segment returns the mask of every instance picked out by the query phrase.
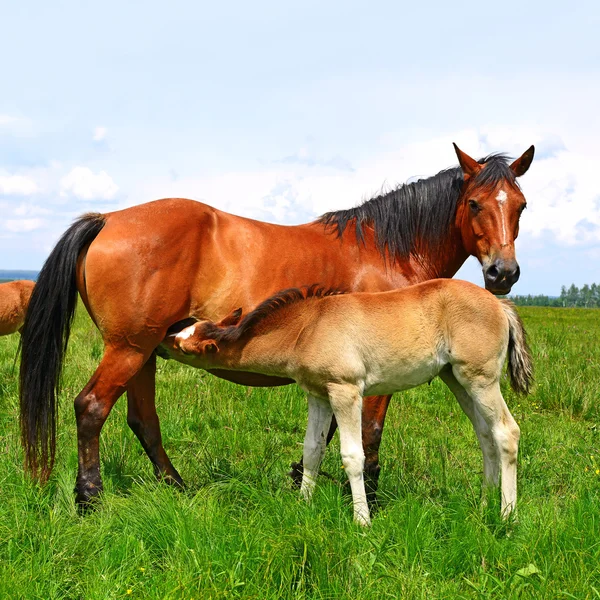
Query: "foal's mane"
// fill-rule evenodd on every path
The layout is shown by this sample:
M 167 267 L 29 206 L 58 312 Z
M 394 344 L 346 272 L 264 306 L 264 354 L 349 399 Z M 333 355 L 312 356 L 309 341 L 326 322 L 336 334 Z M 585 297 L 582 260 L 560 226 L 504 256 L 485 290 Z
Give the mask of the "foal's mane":
M 216 341 L 234 342 L 240 339 L 246 334 L 251 332 L 258 325 L 285 307 L 313 298 L 322 298 L 328 296 L 343 294 L 343 290 L 320 287 L 318 283 L 313 285 L 300 288 L 291 288 L 278 292 L 265 300 L 249 313 L 236 325 L 225 327 L 219 327 L 213 323 L 207 323 L 202 332 L 204 337 L 212 338 Z
M 378 249 L 383 256 L 394 261 L 427 251 L 435 253 L 442 250 L 454 223 L 459 199 L 463 185 L 463 173 L 460 167 L 454 167 L 442 171 L 431 177 L 400 185 L 391 191 L 374 197 L 353 208 L 325 213 L 318 220 L 326 226 L 335 228 L 338 237 L 342 236 L 347 226 L 354 222 L 357 239 L 364 244 L 363 225 L 370 225 L 374 230 Z M 496 152 L 477 161 L 485 166 L 473 180 L 472 187 L 493 188 L 502 181 L 508 180 L 510 184 L 518 187 L 515 175 L 510 168 L 508 155 Z

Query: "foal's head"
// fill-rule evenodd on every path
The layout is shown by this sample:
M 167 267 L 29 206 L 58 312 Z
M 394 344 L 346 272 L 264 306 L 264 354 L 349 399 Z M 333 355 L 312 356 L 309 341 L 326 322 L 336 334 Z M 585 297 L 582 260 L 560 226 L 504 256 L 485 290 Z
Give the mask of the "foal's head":
M 191 359 L 195 357 L 202 358 L 219 352 L 218 342 L 228 331 L 238 325 L 242 315 L 242 308 L 235 310 L 217 323 L 207 320 L 186 319 L 173 325 L 168 332 L 161 345 L 167 350 L 169 355 L 186 356 Z
M 534 156 L 534 146 L 530 147 L 523 155 L 509 165 L 504 155 L 492 155 L 480 163 L 463 152 L 455 145 L 457 156 L 464 175 L 464 182 L 457 210 L 457 224 L 461 231 L 463 243 L 469 254 L 476 256 L 482 266 L 486 289 L 496 294 L 504 294 L 509 293 L 514 283 L 519 279 L 520 269 L 516 259 L 514 243 L 518 235 L 520 215 L 527 205 L 516 179 L 527 172 Z

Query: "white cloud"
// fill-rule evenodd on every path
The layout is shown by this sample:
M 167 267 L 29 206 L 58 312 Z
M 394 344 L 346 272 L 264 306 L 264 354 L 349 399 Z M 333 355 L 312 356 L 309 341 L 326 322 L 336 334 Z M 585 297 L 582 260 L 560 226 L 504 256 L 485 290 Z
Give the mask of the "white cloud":
M 220 209 L 249 217 L 284 223 L 297 223 L 309 220 L 329 210 L 351 207 L 379 192 L 383 185 L 393 186 L 411 179 L 430 176 L 457 163 L 452 144 L 453 140 L 467 153 L 477 158 L 492 152 L 502 151 L 516 157 L 523 153 L 532 143 L 536 145 L 536 157 L 531 168 L 520 180 L 528 205 L 522 219 L 521 235 L 539 236 L 548 232 L 562 245 L 600 242 L 600 188 L 597 183 L 597 166 L 600 162 L 600 152 L 590 153 L 589 148 L 580 147 L 579 140 L 564 139 L 561 135 L 543 130 L 491 126 L 478 129 L 469 129 L 408 144 L 398 145 L 362 161 L 351 160 L 355 171 L 336 171 L 317 164 L 289 164 L 277 162 L 258 170 L 224 172 L 201 178 L 151 179 L 137 189 L 136 197 L 129 197 L 128 205 L 168 196 L 179 196 L 196 198 Z M 296 155 L 303 156 L 302 148 Z
M 8 196 L 12 195 L 25 196 L 33 194 L 38 191 L 38 186 L 33 180 L 25 176 L 19 175 L 8 175 L 4 176 L 0 175 L 0 194 Z
M 24 117 L 5 114 L 0 114 L 0 133 L 7 133 L 10 135 L 20 137 L 30 137 L 33 132 L 33 124 L 30 119 Z
M 90 168 L 78 166 L 72 169 L 69 174 L 62 178 L 60 182 L 61 196 L 65 197 L 70 196 L 85 200 L 108 200 L 114 198 L 119 188 L 112 179 L 104 170 L 96 174 Z
M 10 231 L 16 233 L 26 232 L 30 232 L 40 228 L 43 224 L 43 220 L 38 218 L 32 218 L 30 219 L 18 219 L 6 220 L 4 223 L 5 228 Z
M 106 127 L 100 126 L 99 126 L 94 129 L 93 136 L 93 141 L 98 142 L 105 140 L 107 132 L 107 131 Z
M 11 125 L 19 121 L 20 120 L 16 117 L 9 115 L 4 115 L 0 114 L 0 127 L 6 126 L 7 125 Z
M 13 215 L 21 217 L 29 217 L 41 215 L 46 215 L 51 214 L 52 211 L 48 209 L 38 205 L 22 203 L 13 209 Z

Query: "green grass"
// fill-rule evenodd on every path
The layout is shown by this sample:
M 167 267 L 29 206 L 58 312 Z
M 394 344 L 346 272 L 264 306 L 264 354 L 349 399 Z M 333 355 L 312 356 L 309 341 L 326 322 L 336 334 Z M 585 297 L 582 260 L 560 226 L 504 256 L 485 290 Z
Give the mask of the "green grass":
M 126 423 L 126 401 L 120 399 L 103 431 L 101 448 L 105 493 L 97 512 L 82 518 L 75 512 L 72 493 L 77 463 L 73 400 L 94 370 L 103 349 L 99 336 L 83 311 L 78 314 L 66 362 L 60 412 L 57 465 L 49 484 L 41 488 L 24 477 L 18 433 L 17 369 L 13 368 L 18 336 L 0 338 L 0 598 L 369 598 L 600 598 L 600 310 L 523 308 L 522 312 L 535 356 L 537 385 L 530 398 L 516 398 L 505 384 L 506 399 L 523 432 L 519 462 L 519 520 L 507 527 L 497 519 L 497 502 L 484 511 L 480 508 L 481 457 L 471 425 L 441 381 L 394 397 L 382 445 L 381 508 L 366 532 L 352 523 L 351 501 L 338 483 L 321 477 L 313 503 L 303 503 L 285 475 L 291 461 L 299 459 L 306 418 L 304 395 L 294 386 L 269 390 L 238 387 L 173 363 L 159 360 L 158 407 L 166 449 L 189 487 L 182 493 L 154 482 L 150 464 Z M 327 453 L 323 468 L 341 482 L 345 481 L 336 442 Z

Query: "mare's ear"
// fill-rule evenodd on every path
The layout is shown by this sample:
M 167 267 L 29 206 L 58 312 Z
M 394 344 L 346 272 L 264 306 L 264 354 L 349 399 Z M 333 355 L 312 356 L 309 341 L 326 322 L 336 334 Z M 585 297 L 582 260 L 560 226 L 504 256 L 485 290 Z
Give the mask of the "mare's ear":
M 238 324 L 241 318 L 242 314 L 242 308 L 238 308 L 232 312 L 219 322 L 216 325 L 220 327 L 234 326 Z
M 465 153 L 454 143 L 453 144 L 454 148 L 460 165 L 463 172 L 464 177 L 465 181 L 472 177 L 474 177 L 480 172 L 484 165 L 478 163 L 477 161 Z
M 514 173 L 516 177 L 519 177 L 526 173 L 530 166 L 534 157 L 535 148 L 533 144 L 529 149 L 524 152 L 522 156 L 515 160 L 510 166 L 510 168 Z
M 205 340 L 199 344 L 199 349 L 201 353 L 207 354 L 211 354 L 218 353 L 219 349 L 215 340 L 213 339 Z

